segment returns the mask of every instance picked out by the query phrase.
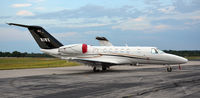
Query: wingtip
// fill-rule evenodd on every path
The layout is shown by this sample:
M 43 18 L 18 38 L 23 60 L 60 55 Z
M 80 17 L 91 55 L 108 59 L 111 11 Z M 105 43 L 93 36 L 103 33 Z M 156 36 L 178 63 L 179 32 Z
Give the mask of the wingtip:
M 12 25 L 12 23 L 11 23 L 7 23 L 5 24 Z

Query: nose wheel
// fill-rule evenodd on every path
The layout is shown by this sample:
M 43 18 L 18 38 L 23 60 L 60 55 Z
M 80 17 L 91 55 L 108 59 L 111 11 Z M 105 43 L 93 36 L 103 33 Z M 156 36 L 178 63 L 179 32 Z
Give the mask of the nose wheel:
M 172 67 L 170 66 L 168 67 L 167 68 L 167 72 L 172 72 Z

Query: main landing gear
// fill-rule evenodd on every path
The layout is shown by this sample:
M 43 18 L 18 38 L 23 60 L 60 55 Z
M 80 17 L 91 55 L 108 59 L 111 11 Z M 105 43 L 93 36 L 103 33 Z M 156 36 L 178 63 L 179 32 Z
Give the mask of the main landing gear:
M 93 71 L 95 72 L 99 72 L 101 70 L 97 69 L 97 67 L 93 67 Z
M 94 68 L 93 66 L 93 71 L 95 72 L 99 72 L 100 70 L 105 71 L 110 67 L 105 66 L 101 66 L 101 69 L 99 66 L 95 66 Z

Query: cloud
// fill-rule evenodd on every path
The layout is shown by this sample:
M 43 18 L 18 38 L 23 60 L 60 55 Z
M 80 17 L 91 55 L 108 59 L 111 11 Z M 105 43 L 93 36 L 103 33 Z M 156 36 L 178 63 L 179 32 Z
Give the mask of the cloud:
M 33 4 L 25 3 L 23 4 L 14 4 L 11 6 L 16 8 L 19 7 L 28 7 L 32 5 Z
M 65 32 L 61 33 L 51 33 L 53 37 L 54 36 L 57 40 L 62 41 L 60 42 L 64 44 L 75 43 L 73 42 L 80 43 L 81 41 L 81 44 L 83 40 L 83 36 L 78 32 Z
M 38 3 L 45 1 L 46 0 L 29 0 L 27 1 Z
M 102 6 L 94 5 L 88 5 L 81 7 L 77 9 L 67 9 L 60 11 L 48 13 L 37 15 L 32 18 L 48 19 L 46 18 L 50 19 L 54 19 L 56 18 L 61 20 L 65 20 L 69 18 L 89 18 L 106 17 L 104 16 L 109 17 L 136 17 L 142 13 L 138 11 L 135 7 L 131 6 L 124 6 L 120 8 L 106 8 Z
M 83 33 L 87 34 L 97 34 L 108 33 L 107 31 L 88 31 Z
M 133 6 L 122 6 L 121 3 L 118 7 L 114 6 L 108 6 L 104 5 L 99 7 L 100 4 L 94 5 L 86 5 L 78 8 L 72 9 L 68 9 L 66 6 L 65 9 L 53 12 L 42 8 L 46 6 L 41 6 L 41 2 L 44 0 L 30 0 L 27 2 L 35 5 L 31 5 L 31 10 L 25 9 L 34 13 L 29 15 L 24 13 L 20 14 L 20 16 L 13 16 L 9 17 L 5 16 L 0 16 L 2 17 L 0 21 L 2 24 L 6 22 L 11 22 L 43 26 L 51 32 L 57 32 L 52 34 L 60 40 L 68 44 L 73 43 L 79 43 L 85 42 L 92 43 L 96 42 L 93 38 L 98 35 L 105 36 L 118 39 L 120 38 L 124 38 L 127 40 L 129 40 L 128 43 L 138 43 L 142 45 L 152 44 L 148 42 L 155 38 L 147 38 L 152 36 L 156 38 L 161 38 L 157 40 L 166 42 L 164 46 L 168 44 L 166 40 L 171 39 L 175 42 L 178 40 L 187 39 L 189 35 L 193 41 L 187 40 L 187 42 L 195 43 L 199 41 L 198 37 L 199 33 L 200 19 L 200 13 L 199 0 L 169 0 L 165 1 L 159 0 L 135 0 L 139 2 L 130 1 L 134 3 L 128 4 Z M 16 29 L 7 31 L 0 29 L 1 36 L 0 37 L 0 41 L 5 40 L 17 40 L 14 38 L 18 38 L 20 40 L 27 38 L 23 34 L 20 29 Z M 122 44 L 122 41 L 118 40 L 115 40 L 115 43 Z M 8 36 L 13 32 L 20 32 L 15 35 Z M 141 38 L 136 38 L 140 36 L 145 37 L 141 42 Z M 58 32 L 65 32 L 63 33 L 56 33 Z M 27 31 L 27 34 L 31 35 Z M 157 43 L 162 43 L 160 42 L 154 42 Z M 23 9 L 22 7 L 18 9 Z
M 153 24 L 151 23 L 152 19 L 151 18 L 143 17 L 139 17 L 137 18 L 132 18 L 125 21 L 117 25 L 112 26 L 112 29 L 116 29 L 127 30 L 137 31 L 150 32 L 157 32 L 162 30 L 170 28 L 168 27 L 170 26 L 163 24 Z
M 31 12 L 26 10 L 22 10 L 18 12 L 17 11 L 16 15 L 21 16 L 33 16 L 35 15 Z
M 21 30 L 10 27 L 9 28 L 5 27 L 0 27 L 0 36 L 1 34 L 0 39 L 1 42 L 16 41 L 23 41 L 32 40 L 31 36 L 27 30 L 25 31 L 21 31 Z
M 184 13 L 178 12 L 174 10 L 177 9 L 173 6 L 167 6 L 169 7 L 165 7 L 161 10 L 159 8 L 159 10 L 166 14 L 159 14 L 159 12 L 154 12 L 154 15 L 146 14 L 142 16 L 136 18 L 132 18 L 130 17 L 126 19 L 127 18 L 122 19 L 120 23 L 114 24 L 112 27 L 112 29 L 119 29 L 124 31 L 126 30 L 133 31 L 150 32 L 160 32 L 166 30 L 164 31 L 171 30 L 183 30 L 188 29 L 188 30 L 192 28 L 196 27 L 196 25 L 200 23 L 200 11 L 196 11 Z
M 24 20 L 30 20 L 29 22 L 30 24 L 30 21 L 33 21 L 33 23 L 41 24 L 43 25 L 47 25 L 53 27 L 57 27 L 72 28 L 84 28 L 99 27 L 107 26 L 113 24 L 111 23 L 116 23 L 120 22 L 121 19 L 119 18 L 109 18 L 103 17 L 100 17 L 96 18 L 69 18 L 65 20 L 53 19 L 40 19 L 24 18 Z
M 62 25 L 62 27 L 73 28 L 82 28 L 95 27 L 105 26 L 107 24 L 101 23 L 88 23 L 84 24 L 68 24 Z
M 160 25 L 156 25 L 155 24 L 154 29 L 160 29 L 158 30 L 165 29 L 169 28 L 169 26 L 167 25 L 162 24 Z
M 186 13 L 195 11 L 200 10 L 199 4 L 200 6 L 200 0 L 174 0 L 173 5 L 174 6 L 176 7 L 176 10 L 182 13 Z
M 144 2 L 145 4 L 154 6 L 159 7 L 161 6 L 161 2 L 158 0 L 144 0 Z
M 77 32 L 67 32 L 65 33 L 52 33 L 52 35 L 58 38 L 68 38 L 72 36 L 74 36 L 78 34 Z
M 45 8 L 43 7 L 35 7 L 34 9 L 42 11 L 43 10 L 45 10 Z
M 200 15 L 196 15 L 198 16 L 192 16 L 189 18 L 196 20 L 200 20 Z
M 160 11 L 166 14 L 174 13 L 175 9 L 175 7 L 173 6 L 168 6 L 168 7 L 157 9 Z
M 88 5 L 75 9 L 68 9 L 60 11 L 48 13 L 35 15 L 35 16 L 28 17 L 26 18 L 32 19 L 36 19 L 47 20 L 54 19 L 58 22 L 51 23 L 53 24 L 57 23 L 57 26 L 65 27 L 70 28 L 84 28 L 95 27 L 99 27 L 106 26 L 114 24 L 121 22 L 122 18 L 133 17 L 137 17 L 139 13 L 140 14 L 141 14 L 135 7 L 131 6 L 124 6 L 120 8 L 106 8 L 102 6 L 94 5 Z
M 124 31 L 126 30 L 147 32 L 148 31 L 152 31 L 159 32 L 159 31 L 172 29 L 177 27 L 182 29 L 183 25 L 200 23 L 198 22 L 191 22 L 194 21 L 199 21 L 200 11 L 196 11 L 184 13 L 178 12 L 176 9 L 177 6 L 171 5 L 167 5 L 163 6 L 160 2 L 156 3 L 157 0 L 152 1 L 154 2 L 150 2 L 150 4 L 160 6 L 159 9 L 151 9 L 152 13 L 149 13 L 148 7 L 143 10 L 140 10 L 132 6 L 124 6 L 120 8 L 106 8 L 102 6 L 92 5 L 88 5 L 81 7 L 77 9 L 70 9 L 54 12 L 36 15 L 32 13 L 26 14 L 28 13 L 24 11 L 20 13 L 18 11 L 18 15 L 23 16 L 27 16 L 25 20 L 30 20 L 28 21 L 34 20 L 35 23 L 40 24 L 46 25 L 54 27 L 69 28 L 73 29 L 84 28 L 91 28 L 104 27 L 108 28 L 112 30 L 119 29 Z M 174 20 L 172 21 L 165 22 L 168 20 Z M 150 1 L 146 1 L 147 3 Z M 156 29 L 156 31 L 154 30 L 152 29 Z M 188 27 L 191 28 L 193 27 Z

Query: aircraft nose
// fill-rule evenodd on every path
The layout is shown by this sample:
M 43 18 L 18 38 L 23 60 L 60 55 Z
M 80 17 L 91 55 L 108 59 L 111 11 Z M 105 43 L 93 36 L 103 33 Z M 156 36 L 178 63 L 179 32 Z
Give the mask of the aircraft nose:
M 184 64 L 182 63 L 187 63 L 188 61 L 188 59 L 181 57 L 179 57 L 179 58 L 180 63 Z
M 187 59 L 183 57 L 171 54 L 167 54 L 170 58 L 171 61 L 175 63 L 173 64 L 183 64 L 188 62 L 188 59 Z

